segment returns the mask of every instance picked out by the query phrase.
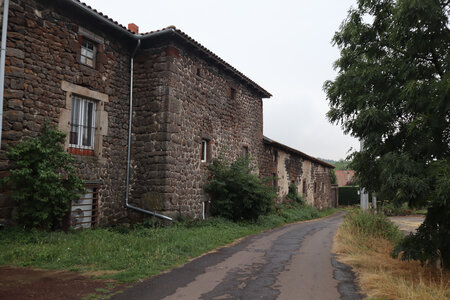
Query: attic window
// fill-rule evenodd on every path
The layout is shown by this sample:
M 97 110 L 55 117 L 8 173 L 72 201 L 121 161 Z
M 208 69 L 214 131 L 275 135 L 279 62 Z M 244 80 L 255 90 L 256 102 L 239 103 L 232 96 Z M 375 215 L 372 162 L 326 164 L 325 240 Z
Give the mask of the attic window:
M 201 73 L 200 68 L 196 68 L 196 74 L 197 76 L 201 76 Z
M 94 68 L 95 66 L 95 58 L 97 49 L 97 45 L 93 42 L 85 38 L 83 38 L 81 46 L 81 50 L 80 61 L 81 63 Z

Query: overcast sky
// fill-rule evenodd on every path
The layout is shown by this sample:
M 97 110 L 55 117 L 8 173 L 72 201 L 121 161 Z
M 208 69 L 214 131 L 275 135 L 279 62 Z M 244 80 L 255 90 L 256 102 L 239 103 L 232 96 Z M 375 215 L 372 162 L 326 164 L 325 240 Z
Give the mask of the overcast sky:
M 336 74 L 331 65 L 339 56 L 338 48 L 332 46 L 331 41 L 334 33 L 345 18 L 350 7 L 356 5 L 356 0 L 225 0 L 221 1 L 205 0 L 153 0 L 149 1 L 127 0 L 83 0 L 89 5 L 125 26 L 132 22 L 139 26 L 140 32 L 147 32 L 174 25 L 243 73 L 272 94 L 272 98 L 264 99 L 264 135 L 272 139 L 315 157 L 334 159 L 346 158 L 350 148 L 359 149 L 357 140 L 352 137 L 344 135 L 340 126 L 330 124 L 326 117 L 328 106 L 325 94 L 322 89 L 325 80 L 334 79 Z

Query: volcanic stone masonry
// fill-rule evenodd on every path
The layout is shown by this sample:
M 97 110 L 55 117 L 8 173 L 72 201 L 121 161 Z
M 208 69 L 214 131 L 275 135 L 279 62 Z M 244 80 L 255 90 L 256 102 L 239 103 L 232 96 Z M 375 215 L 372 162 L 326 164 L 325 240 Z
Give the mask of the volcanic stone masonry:
M 139 45 L 133 64 L 133 113 L 130 174 L 130 203 L 138 207 L 172 216 L 181 214 L 199 218 L 207 211 L 209 199 L 202 189 L 208 177 L 206 165 L 221 154 L 231 161 L 246 152 L 256 158 L 255 163 L 260 174 L 266 176 L 277 175 L 280 200 L 286 195 L 289 183 L 294 181 L 309 203 L 318 207 L 329 207 L 329 165 L 303 154 L 296 150 L 263 138 L 263 99 L 272 96 L 252 81 L 181 31 L 171 27 L 151 33 L 139 35 L 134 24 L 133 33 L 110 19 L 75 0 L 11 0 L 9 12 L 6 57 L 2 148 L 0 152 L 0 177 L 6 176 L 10 167 L 5 155 L 6 144 L 12 146 L 25 139 L 37 135 L 46 121 L 67 133 L 71 133 L 72 100 L 78 96 L 95 105 L 93 147 L 88 149 L 73 149 L 68 137 L 64 148 L 75 157 L 78 174 L 89 184 L 95 187 L 99 195 L 97 225 L 104 225 L 141 219 L 145 215 L 125 208 L 126 175 L 130 92 L 130 62 L 133 51 Z M 14 207 L 6 189 L 0 193 L 0 225 L 10 222 Z M 86 50 L 93 53 L 91 66 L 86 61 Z

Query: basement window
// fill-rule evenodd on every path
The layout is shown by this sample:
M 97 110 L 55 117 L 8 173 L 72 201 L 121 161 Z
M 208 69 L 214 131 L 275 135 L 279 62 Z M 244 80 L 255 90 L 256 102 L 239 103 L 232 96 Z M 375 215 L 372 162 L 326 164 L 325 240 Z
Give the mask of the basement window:
M 73 200 L 71 204 L 71 211 L 70 224 L 73 229 L 83 229 L 95 227 L 97 223 L 98 219 L 98 186 L 94 185 L 85 185 L 86 193 L 82 195 L 79 199 Z

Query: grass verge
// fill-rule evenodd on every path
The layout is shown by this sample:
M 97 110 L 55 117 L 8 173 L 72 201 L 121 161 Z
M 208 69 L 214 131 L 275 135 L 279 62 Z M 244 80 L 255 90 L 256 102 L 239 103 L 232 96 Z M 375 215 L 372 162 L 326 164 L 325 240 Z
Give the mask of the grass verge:
M 230 243 L 239 238 L 292 222 L 323 217 L 336 211 L 332 209 L 319 211 L 311 207 L 292 204 L 277 207 L 273 214 L 260 217 L 256 223 L 236 223 L 215 217 L 204 221 L 187 221 L 175 223 L 171 226 L 162 228 L 146 228 L 142 226 L 137 226 L 133 228 L 117 227 L 78 231 L 60 232 L 27 231 L 17 228 L 5 228 L 0 231 L 0 265 L 8 265 L 22 267 L 79 271 L 101 278 L 117 280 L 119 282 L 130 282 L 149 277 L 185 263 L 191 259 L 216 248 Z
M 334 250 L 338 255 L 339 261 L 351 265 L 356 270 L 362 291 L 370 299 L 450 299 L 450 272 L 439 270 L 430 266 L 423 266 L 417 261 L 403 261 L 390 257 L 394 246 L 403 236 L 396 226 L 385 217 L 381 215 L 374 215 L 358 212 L 350 212 L 338 230 L 335 237 Z

